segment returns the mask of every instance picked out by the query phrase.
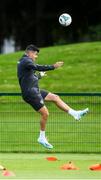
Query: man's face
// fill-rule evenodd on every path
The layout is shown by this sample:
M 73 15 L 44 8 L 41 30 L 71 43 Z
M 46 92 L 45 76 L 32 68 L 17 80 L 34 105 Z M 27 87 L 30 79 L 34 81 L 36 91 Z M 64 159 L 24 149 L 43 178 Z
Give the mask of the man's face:
M 38 52 L 36 51 L 29 51 L 29 57 L 33 59 L 35 61 L 36 60 L 38 56 Z

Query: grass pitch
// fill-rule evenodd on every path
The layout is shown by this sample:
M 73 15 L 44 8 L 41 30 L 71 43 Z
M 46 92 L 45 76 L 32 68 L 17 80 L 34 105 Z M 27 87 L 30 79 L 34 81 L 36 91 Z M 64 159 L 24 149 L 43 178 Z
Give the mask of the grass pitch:
M 41 48 L 41 49 L 37 62 L 39 64 L 52 64 L 56 62 L 56 61 L 60 61 L 63 60 L 64 62 L 64 66 L 54 71 L 47 72 L 47 76 L 40 80 L 40 87 L 53 92 L 100 92 L 101 90 L 100 82 L 101 72 L 101 42 L 91 42 L 89 43 L 81 43 L 68 45 L 56 46 L 45 48 Z M 20 90 L 17 78 L 16 69 L 17 71 L 17 62 L 24 52 L 15 52 L 17 53 L 13 53 L 5 55 L 0 55 L 0 92 L 19 92 Z
M 4 152 L 4 150 L 8 152 L 15 151 L 33 152 L 33 154 L 22 154 L 18 153 L 12 154 L 13 153 L 7 154 L 0 154 L 0 164 L 4 165 L 8 169 L 14 172 L 16 176 L 11 178 L 3 177 L 0 171 L 0 179 L 47 179 L 101 179 L 101 172 L 91 171 L 88 169 L 90 165 L 97 163 L 101 163 L 101 156 L 98 154 L 52 154 L 52 156 L 56 156 L 59 160 L 55 162 L 48 162 L 46 159 L 47 156 L 51 156 L 51 154 L 46 154 L 34 153 L 38 150 L 41 152 L 46 152 L 44 148 L 37 143 L 37 139 L 39 131 L 39 117 L 33 111 L 30 106 L 24 103 L 20 100 L 16 101 L 11 97 L 7 99 L 4 97 L 0 97 L 0 143 L 0 151 Z M 64 61 L 64 66 L 61 68 L 53 72 L 47 72 L 48 76 L 44 78 L 40 81 L 40 87 L 53 92 L 100 92 L 101 90 L 100 80 L 101 72 L 101 42 L 96 42 L 92 43 L 82 43 L 70 45 L 59 46 L 46 48 L 42 48 L 38 60 L 38 64 L 52 64 L 57 61 L 62 60 Z M 81 121 L 77 123 L 70 117 L 66 114 L 55 109 L 54 107 L 52 114 L 50 106 L 49 108 L 50 116 L 47 127 L 47 133 L 50 139 L 49 140 L 54 146 L 56 152 L 66 152 L 64 151 L 73 152 L 101 152 L 101 138 L 100 134 L 101 130 L 101 105 L 101 97 L 98 97 L 98 99 L 93 99 L 92 103 L 87 99 L 86 104 L 84 99 L 81 98 L 80 104 L 75 102 L 75 99 L 73 99 L 73 105 L 71 100 L 65 98 L 65 102 L 69 103 L 73 108 L 80 109 L 88 106 L 90 109 L 90 113 Z M 16 68 L 18 59 L 23 55 L 23 52 L 17 52 L 13 54 L 4 55 L 0 55 L 0 92 L 20 92 L 20 90 L 16 74 Z M 73 162 L 81 169 L 74 171 L 64 171 L 60 169 L 60 166 L 68 162 L 69 161 Z M 61 142 L 63 141 L 64 145 Z
M 41 154 L 37 153 L 39 154 L 0 154 L 0 163 L 5 166 L 8 170 L 12 171 L 16 174 L 14 175 L 16 176 L 7 178 L 8 177 L 3 177 L 1 171 L 0 174 L 0 179 L 28 179 L 73 179 L 101 179 L 101 171 L 93 171 L 89 170 L 89 167 L 93 164 L 100 163 L 101 161 L 101 156 L 97 154 L 48 154 Z M 67 161 L 72 161 L 76 166 L 80 168 L 79 170 L 63 170 L 62 171 L 61 166 L 67 163 L 69 162 Z M 57 157 L 58 160 L 56 161 L 48 161 L 47 162 L 46 157 L 51 157 L 49 156 L 53 156 Z
M 50 143 L 54 146 L 52 152 L 75 152 L 82 153 L 80 152 L 89 153 L 101 153 L 101 138 L 100 134 L 101 128 L 101 97 L 70 97 L 66 97 L 61 97 L 65 102 L 70 104 L 73 108 L 78 109 L 83 109 L 89 106 L 90 112 L 79 121 L 74 120 L 74 118 L 57 108 L 54 104 L 50 103 L 47 104 L 50 114 L 47 124 L 46 133 L 47 138 L 48 138 Z M 27 104 L 23 102 L 21 97 L 14 97 L 1 97 L 0 110 L 0 151 L 3 152 L 45 152 L 45 149 L 36 141 L 39 135 L 40 123 L 40 116 L 38 113 L 34 112 L 32 108 Z

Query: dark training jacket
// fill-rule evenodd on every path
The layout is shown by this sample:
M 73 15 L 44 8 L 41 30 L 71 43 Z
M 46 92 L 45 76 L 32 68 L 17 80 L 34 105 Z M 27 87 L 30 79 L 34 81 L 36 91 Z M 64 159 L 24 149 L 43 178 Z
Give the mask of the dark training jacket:
M 17 70 L 17 74 L 19 82 L 21 89 L 23 95 L 26 96 L 28 93 L 29 95 L 29 92 L 33 90 L 33 92 L 34 90 L 36 94 L 38 90 L 39 91 L 38 81 L 39 79 L 37 74 L 36 76 L 36 71 L 46 71 L 53 70 L 55 69 L 53 65 L 39 65 L 34 62 L 33 61 L 33 60 L 26 55 L 23 55 L 21 59 L 18 61 Z

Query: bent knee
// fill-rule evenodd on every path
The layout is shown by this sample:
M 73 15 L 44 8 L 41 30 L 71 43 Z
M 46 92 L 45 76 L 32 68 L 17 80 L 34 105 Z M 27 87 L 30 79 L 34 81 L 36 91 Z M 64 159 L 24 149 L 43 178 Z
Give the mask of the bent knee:
M 44 119 L 47 119 L 49 115 L 49 114 L 48 110 L 46 113 L 45 111 L 42 115 Z
M 53 94 L 52 95 L 52 100 L 53 102 L 57 102 L 59 98 L 60 99 L 61 98 L 57 95 Z
M 46 106 L 42 107 L 39 111 L 39 112 L 41 115 L 42 116 L 47 118 L 49 115 L 48 108 L 47 110 Z
M 41 112 L 41 114 L 42 116 L 47 118 L 49 115 L 49 113 L 47 109 L 45 109 L 45 110 Z

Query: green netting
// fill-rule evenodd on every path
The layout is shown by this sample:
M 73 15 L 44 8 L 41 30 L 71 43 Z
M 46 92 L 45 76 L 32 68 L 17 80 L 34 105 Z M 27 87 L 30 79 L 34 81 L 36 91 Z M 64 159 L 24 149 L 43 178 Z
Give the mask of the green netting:
M 48 107 L 50 115 L 47 123 L 46 136 L 48 137 L 49 141 L 54 147 L 52 152 L 76 152 L 76 153 L 80 152 L 101 153 L 101 135 L 100 137 L 101 129 L 101 93 L 78 93 L 80 94 L 74 93 L 56 93 L 70 106 L 75 109 L 83 109 L 89 107 L 90 111 L 87 115 L 82 118 L 79 122 L 75 121 L 71 116 L 57 108 L 53 103 L 46 103 L 47 108 Z M 21 97 L 21 94 L 17 93 L 18 94 L 12 93 L 1 93 L 0 96 L 0 152 L 45 152 L 49 150 L 47 150 L 39 144 L 37 143 L 37 139 L 39 134 L 40 124 L 40 115 L 32 109 L 32 107 L 24 102 Z

